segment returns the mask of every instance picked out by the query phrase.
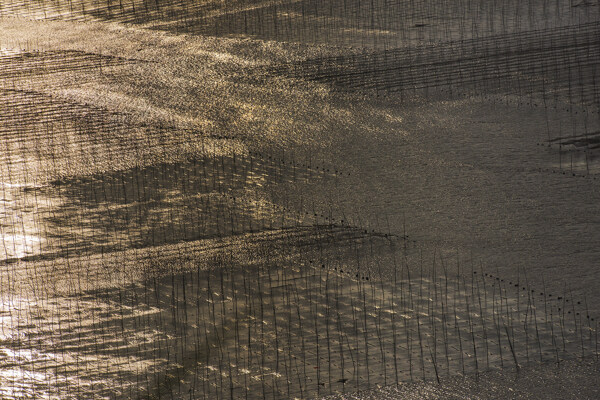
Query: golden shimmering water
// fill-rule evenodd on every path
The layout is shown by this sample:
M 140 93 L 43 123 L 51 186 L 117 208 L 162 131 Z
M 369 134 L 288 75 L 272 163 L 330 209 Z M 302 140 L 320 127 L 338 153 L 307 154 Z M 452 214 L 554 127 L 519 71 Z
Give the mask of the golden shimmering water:
M 598 358 L 597 314 L 600 310 L 598 188 L 600 9 L 590 2 L 517 1 L 262 0 L 208 1 L 0 1 L 0 399 L 231 399 L 332 398 L 520 397 L 503 388 L 522 389 L 523 397 L 561 397 L 569 384 L 575 396 L 596 398 L 572 383 L 571 365 L 581 384 L 598 381 L 585 360 Z M 516 375 L 519 384 L 501 384 Z

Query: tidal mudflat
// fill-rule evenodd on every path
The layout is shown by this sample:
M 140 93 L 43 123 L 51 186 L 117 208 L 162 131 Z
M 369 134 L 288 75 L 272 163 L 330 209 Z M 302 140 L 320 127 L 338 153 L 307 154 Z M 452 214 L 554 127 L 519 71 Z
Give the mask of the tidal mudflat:
M 597 398 L 600 239 L 600 7 L 592 1 L 516 0 L 479 1 L 245 0 L 220 1 L 86 0 L 78 1 L 4 1 L 0 3 L 0 398 L 186 399 Z

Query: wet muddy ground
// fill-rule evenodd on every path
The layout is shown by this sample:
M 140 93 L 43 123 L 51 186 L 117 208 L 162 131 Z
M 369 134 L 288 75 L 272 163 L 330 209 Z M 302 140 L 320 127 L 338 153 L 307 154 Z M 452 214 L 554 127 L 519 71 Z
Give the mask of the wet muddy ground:
M 536 1 L 461 2 L 405 1 L 163 2 L 138 1 L 2 2 L 0 14 L 0 398 L 92 398 L 369 398 L 426 397 L 594 398 L 597 379 L 599 292 L 597 288 L 600 235 L 597 212 L 600 201 L 598 7 L 589 2 Z

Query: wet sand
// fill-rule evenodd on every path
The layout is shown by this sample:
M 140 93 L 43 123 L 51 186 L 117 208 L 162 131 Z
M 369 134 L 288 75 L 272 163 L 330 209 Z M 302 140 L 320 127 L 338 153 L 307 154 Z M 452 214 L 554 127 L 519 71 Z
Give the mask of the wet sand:
M 338 19 L 339 4 L 300 2 L 230 5 L 169 3 L 160 9 L 136 1 L 102 8 L 83 1 L 72 11 L 65 5 L 26 7 L 16 2 L 1 6 L 0 139 L 0 394 L 6 398 L 312 398 L 332 395 L 345 398 L 467 398 L 595 398 L 598 350 L 597 321 L 600 304 L 597 279 L 600 164 L 596 146 L 599 127 L 597 7 L 565 7 L 533 0 L 527 4 L 508 1 L 500 8 L 460 4 L 446 8 L 427 2 L 415 2 L 403 18 L 389 17 L 409 6 L 397 2 L 376 13 L 360 2 L 347 2 Z

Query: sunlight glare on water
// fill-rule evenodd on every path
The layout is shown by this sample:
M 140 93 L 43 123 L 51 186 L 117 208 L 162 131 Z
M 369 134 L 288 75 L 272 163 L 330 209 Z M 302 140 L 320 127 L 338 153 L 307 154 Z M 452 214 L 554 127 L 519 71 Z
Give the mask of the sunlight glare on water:
M 32 196 L 28 196 L 24 195 L 26 191 L 32 189 L 33 185 L 19 184 L 12 184 L 9 182 L 0 182 L 0 260 L 15 258 L 21 258 L 37 254 L 40 252 L 45 239 L 40 236 L 36 215 L 39 209 L 37 199 Z

